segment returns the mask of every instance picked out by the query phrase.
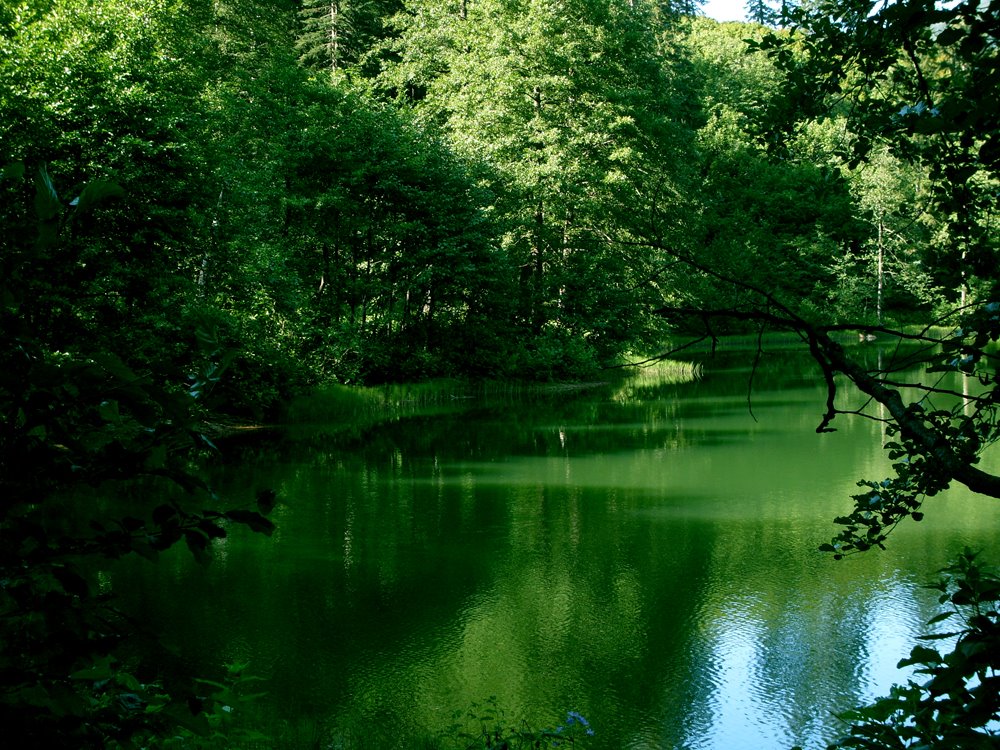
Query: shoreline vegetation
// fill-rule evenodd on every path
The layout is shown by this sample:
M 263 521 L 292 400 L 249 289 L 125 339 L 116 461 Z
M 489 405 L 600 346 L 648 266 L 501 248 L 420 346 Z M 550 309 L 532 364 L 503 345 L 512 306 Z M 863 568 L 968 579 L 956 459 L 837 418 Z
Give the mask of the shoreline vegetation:
M 821 430 L 835 418 L 837 380 L 845 376 L 887 409 L 895 476 L 862 495 L 831 550 L 836 556 L 881 546 L 888 530 L 953 480 L 1000 498 L 1000 480 L 975 467 L 980 452 L 1000 438 L 995 401 L 965 388 L 947 392 L 970 408 L 926 411 L 921 398 L 906 402 L 877 353 L 860 364 L 843 355 L 838 336 L 897 336 L 915 321 L 955 322 L 940 340 L 918 335 L 925 393 L 940 371 L 997 389 L 1000 128 L 997 8 L 974 0 L 930 6 L 922 2 L 751 2 L 751 24 L 719 24 L 698 15 L 699 2 L 377 0 L 356 5 L 316 0 L 25 0 L 0 6 L 0 637 L 0 723 L 26 746 L 81 748 L 168 744 L 176 730 L 212 738 L 228 693 L 202 700 L 190 674 L 161 679 L 152 656 L 125 658 L 138 629 L 101 591 L 101 562 L 150 559 L 178 545 L 205 562 L 233 525 L 271 536 L 276 493 L 220 500 L 200 474 L 201 461 L 219 450 L 212 439 L 264 433 L 287 407 L 295 420 L 355 419 L 364 424 L 510 397 L 563 398 L 592 388 L 630 352 L 658 351 L 673 338 L 738 334 L 752 343 L 772 328 L 807 339 L 828 390 Z M 662 365 L 636 377 L 698 379 L 698 365 Z M 80 488 L 106 494 L 109 503 L 64 507 Z M 483 385 L 422 386 L 445 378 Z

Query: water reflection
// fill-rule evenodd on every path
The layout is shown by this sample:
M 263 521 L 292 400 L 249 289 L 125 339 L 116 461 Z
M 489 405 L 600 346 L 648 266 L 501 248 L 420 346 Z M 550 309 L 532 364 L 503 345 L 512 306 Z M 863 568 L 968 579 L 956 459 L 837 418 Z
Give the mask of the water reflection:
M 536 726 L 554 725 L 571 709 L 585 714 L 598 730 L 598 747 L 761 749 L 822 745 L 836 726 L 831 713 L 884 691 L 897 676 L 894 666 L 934 607 L 917 586 L 964 544 L 986 545 L 998 527 L 997 511 L 955 495 L 921 527 L 900 530 L 887 552 L 835 562 L 814 550 L 833 533 L 830 519 L 846 511 L 856 478 L 885 473 L 877 423 L 846 419 L 834 436 L 814 434 L 823 390 L 810 379 L 809 363 L 793 357 L 784 365 L 758 371 L 752 419 L 746 405 L 746 372 L 707 369 L 705 379 L 687 384 L 650 382 L 570 393 L 463 402 L 463 411 L 427 395 L 431 415 L 414 410 L 386 424 L 326 437 L 316 431 L 254 449 L 219 472 L 224 491 L 239 497 L 266 485 L 279 489 L 278 532 L 270 542 L 235 533 L 218 563 L 204 571 L 177 553 L 157 567 L 123 565 L 112 582 L 115 591 L 164 625 L 191 664 L 218 664 L 220 657 L 247 660 L 271 681 L 265 714 L 312 726 L 326 740 L 357 726 L 390 748 L 449 725 L 453 713 L 494 694 L 510 716 Z

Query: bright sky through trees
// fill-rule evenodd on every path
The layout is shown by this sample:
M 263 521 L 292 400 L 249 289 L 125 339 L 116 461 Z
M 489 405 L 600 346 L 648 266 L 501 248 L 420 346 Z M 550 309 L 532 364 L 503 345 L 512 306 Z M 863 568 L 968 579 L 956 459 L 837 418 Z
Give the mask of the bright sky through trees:
M 745 0 L 708 0 L 702 7 L 702 12 L 709 17 L 719 21 L 744 21 L 746 17 L 745 8 Z

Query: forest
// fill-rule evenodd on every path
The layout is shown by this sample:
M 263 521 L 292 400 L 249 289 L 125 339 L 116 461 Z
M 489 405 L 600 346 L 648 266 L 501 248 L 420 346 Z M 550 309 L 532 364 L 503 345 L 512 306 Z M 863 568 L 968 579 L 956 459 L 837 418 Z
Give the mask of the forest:
M 126 615 L 112 612 L 93 583 L 95 560 L 155 554 L 180 542 L 204 557 L 231 522 L 271 534 L 269 490 L 223 510 L 194 468 L 198 456 L 217 450 L 209 424 L 250 424 L 274 419 L 292 396 L 329 383 L 353 385 L 451 378 L 497 381 L 582 381 L 634 361 L 659 357 L 690 338 L 778 329 L 801 332 L 827 375 L 845 374 L 879 402 L 893 405 L 897 456 L 922 458 L 896 477 L 900 500 L 873 520 L 861 506 L 829 551 L 842 554 L 883 544 L 885 531 L 954 479 L 996 497 L 997 485 L 972 466 L 998 435 L 992 345 L 997 340 L 1000 13 L 986 1 L 749 3 L 750 23 L 719 23 L 698 15 L 699 2 L 640 0 L 17 0 L 0 6 L 0 222 L 3 226 L 0 505 L 1 714 L 6 728 L 51 747 L 145 747 L 169 725 L 202 732 L 209 709 L 186 711 L 183 685 L 148 687 L 139 665 L 121 655 L 129 642 Z M 971 414 L 919 415 L 886 395 L 891 373 L 863 373 L 827 344 L 840 331 L 945 345 L 936 364 L 979 380 L 988 389 Z M 129 483 L 137 504 L 123 514 L 102 500 L 93 513 L 59 511 L 75 493 Z M 178 500 L 145 509 L 142 488 L 158 481 L 178 488 Z

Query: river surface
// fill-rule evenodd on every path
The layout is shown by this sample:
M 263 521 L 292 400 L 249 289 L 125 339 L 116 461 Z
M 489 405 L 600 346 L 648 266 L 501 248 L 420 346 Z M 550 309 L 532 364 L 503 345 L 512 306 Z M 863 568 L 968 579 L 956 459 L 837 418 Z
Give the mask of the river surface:
M 321 747 L 422 747 L 475 705 L 494 697 L 509 726 L 555 727 L 573 710 L 587 717 L 595 733 L 587 747 L 737 750 L 823 747 L 841 728 L 832 714 L 883 693 L 902 676 L 895 668 L 936 610 L 935 597 L 920 587 L 965 546 L 988 549 L 1000 529 L 998 504 L 955 490 L 927 503 L 924 522 L 906 524 L 890 537 L 889 549 L 836 561 L 816 549 L 837 531 L 831 519 L 848 511 L 857 479 L 886 477 L 880 424 L 857 417 L 838 417 L 836 434 L 815 434 L 825 397 L 819 375 L 804 354 L 786 351 L 766 356 L 755 371 L 752 398 L 747 403 L 752 354 L 734 349 L 704 360 L 701 378 L 683 383 L 653 374 L 592 387 L 524 389 L 429 387 L 337 392 L 294 407 L 292 427 L 247 445 L 229 447 L 213 478 L 225 497 L 244 498 L 267 486 L 279 493 L 272 539 L 235 529 L 206 569 L 176 549 L 154 564 L 121 566 L 112 584 L 123 600 L 157 623 L 193 668 L 213 677 L 223 662 L 250 662 L 249 671 L 266 679 L 257 714 L 281 744 Z

